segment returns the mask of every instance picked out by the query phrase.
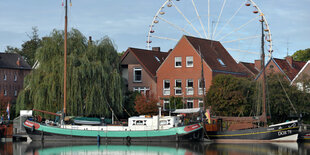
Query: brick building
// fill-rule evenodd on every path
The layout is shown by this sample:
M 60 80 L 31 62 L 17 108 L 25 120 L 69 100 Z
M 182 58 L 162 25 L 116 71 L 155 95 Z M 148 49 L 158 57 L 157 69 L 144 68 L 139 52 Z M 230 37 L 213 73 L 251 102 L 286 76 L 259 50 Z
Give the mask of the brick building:
M 185 108 L 194 108 L 201 107 L 203 102 L 203 89 L 200 83 L 202 76 L 201 77 L 202 69 L 202 62 L 203 66 L 206 90 L 207 91 L 211 85 L 213 77 L 219 74 L 228 74 L 238 76 L 248 76 L 244 69 L 240 67 L 222 45 L 221 42 L 187 36 L 183 36 L 179 41 L 175 47 L 169 54 L 166 59 L 161 65 L 156 72 L 157 78 L 157 95 L 164 109 L 167 110 L 169 105 L 169 99 L 171 96 L 182 97 Z
M 304 83 L 305 80 L 310 80 L 310 60 L 308 60 L 308 61 L 299 72 L 291 82 L 291 85 L 295 85 L 297 86 L 299 90 L 304 90 L 308 93 L 310 93 L 310 85 Z
M 0 91 L 1 100 L 9 98 L 11 101 L 16 99 L 20 90 L 24 88 L 23 87 L 24 78 L 31 70 L 31 68 L 29 64 L 25 61 L 23 59 L 19 54 L 13 53 L 0 53 Z
M 149 94 L 149 92 L 150 92 L 156 96 L 156 71 L 161 64 L 165 59 L 168 54 L 167 52 L 160 52 L 160 48 L 153 48 L 152 50 L 148 50 L 133 48 L 128 48 L 121 58 L 121 64 L 122 76 L 125 80 L 126 85 L 129 91 L 138 91 L 145 94 Z
M 294 61 L 292 57 L 290 56 L 288 56 L 284 58 L 286 59 L 271 58 L 267 63 L 265 69 L 266 67 L 266 75 L 274 73 L 281 73 L 289 82 L 293 82 L 292 81 L 300 71 L 306 63 L 307 62 L 298 61 Z M 260 64 L 260 60 L 256 60 L 255 62 L 255 66 L 260 70 L 260 68 L 258 64 Z M 262 74 L 261 73 L 263 72 L 260 72 L 256 78 L 256 79 L 260 79 Z

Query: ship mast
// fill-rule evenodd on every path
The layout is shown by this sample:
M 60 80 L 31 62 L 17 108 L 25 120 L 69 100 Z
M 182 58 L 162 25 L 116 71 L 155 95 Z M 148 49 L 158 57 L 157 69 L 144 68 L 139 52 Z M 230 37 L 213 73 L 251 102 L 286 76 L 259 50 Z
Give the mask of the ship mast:
M 267 122 L 266 107 L 266 83 L 265 66 L 265 62 L 264 45 L 264 17 L 262 16 L 261 22 L 262 26 L 262 30 L 261 47 L 261 60 L 262 76 L 262 116 L 263 120 L 262 121 L 264 122 L 264 126 L 267 126 Z
M 64 103 L 63 112 L 65 116 L 66 114 L 66 104 L 67 94 L 66 90 L 67 80 L 66 81 L 67 77 L 67 7 L 68 9 L 67 3 L 68 5 L 67 0 L 65 0 L 65 23 L 64 34 L 65 32 L 64 37 Z

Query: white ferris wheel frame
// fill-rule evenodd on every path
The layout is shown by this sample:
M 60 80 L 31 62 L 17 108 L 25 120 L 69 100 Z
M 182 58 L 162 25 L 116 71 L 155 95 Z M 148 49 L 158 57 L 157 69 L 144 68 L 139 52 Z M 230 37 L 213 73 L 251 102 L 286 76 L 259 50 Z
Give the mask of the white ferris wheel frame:
M 158 19 L 159 19 L 165 22 L 171 26 L 183 32 L 191 36 L 195 36 L 184 29 L 171 22 L 170 22 L 162 17 L 161 18 L 159 14 L 166 13 L 162 11 L 164 7 L 168 4 L 172 5 L 169 7 L 175 7 L 179 14 L 183 16 L 183 17 L 186 21 L 193 29 L 197 34 L 199 37 L 207 39 L 212 39 L 217 29 L 218 24 L 220 19 L 225 5 L 227 0 L 222 0 L 224 1 L 214 30 L 213 29 L 214 34 L 210 35 L 210 0 L 208 0 L 208 23 L 207 30 L 205 30 L 205 27 L 202 22 L 198 11 L 197 10 L 194 0 L 191 0 L 201 27 L 202 27 L 204 33 L 202 34 L 198 31 L 192 23 L 181 11 L 173 1 L 175 0 L 166 0 L 156 13 L 150 25 L 147 37 L 147 47 L 149 50 L 151 46 L 150 44 L 152 43 L 151 38 L 165 39 L 168 40 L 179 41 L 176 39 L 165 37 L 157 36 L 152 34 L 153 28 L 157 21 L 158 24 Z M 268 53 L 268 57 L 270 58 L 272 57 L 273 47 L 272 37 L 270 27 L 266 18 L 264 14 L 257 4 L 252 0 L 243 0 L 245 1 L 240 7 L 226 23 L 223 27 L 224 27 L 230 22 L 243 6 L 247 3 L 251 3 L 252 6 L 257 9 L 258 13 L 258 17 L 256 17 L 252 19 L 248 22 L 242 25 L 238 28 L 233 31 L 237 31 L 239 30 L 246 25 L 251 21 L 258 18 L 259 17 L 261 17 L 261 22 L 264 22 L 265 27 L 264 32 L 266 36 L 265 40 L 268 42 L 269 46 Z M 236 39 L 237 40 L 242 40 L 249 39 L 255 37 L 260 37 L 258 36 L 251 36 L 251 37 Z M 228 49 L 231 50 L 242 52 L 246 52 L 248 51 L 236 49 Z M 225 36 L 218 40 L 221 41 Z M 226 34 L 227 37 L 230 34 Z M 218 34 L 222 33 L 220 31 Z M 250 53 L 254 53 L 252 52 L 247 52 Z

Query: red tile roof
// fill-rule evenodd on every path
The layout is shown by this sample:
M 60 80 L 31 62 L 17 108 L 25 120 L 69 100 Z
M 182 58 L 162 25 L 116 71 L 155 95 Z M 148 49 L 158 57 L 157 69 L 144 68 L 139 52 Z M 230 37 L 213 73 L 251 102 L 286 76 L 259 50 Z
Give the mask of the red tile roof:
M 293 59 L 293 61 L 292 65 L 288 63 L 288 61 L 284 59 L 281 59 L 273 58 L 274 60 L 282 70 L 288 77 L 291 80 L 293 80 L 298 73 L 306 63 L 307 62 L 295 61 Z
M 239 62 L 238 64 L 240 67 L 244 67 L 246 70 L 246 72 L 248 72 L 255 76 L 256 75 L 259 73 L 259 70 L 256 68 L 254 63 L 243 62 Z
M 242 68 L 240 68 L 236 62 L 219 41 L 216 41 L 199 38 L 189 36 L 185 36 L 186 38 L 196 50 L 197 52 L 201 51 L 203 58 L 210 68 L 214 71 L 226 72 L 233 73 L 239 73 L 246 74 Z M 226 65 L 222 65 L 220 61 L 221 61 Z
M 140 64 L 145 67 L 145 69 L 149 72 L 151 76 L 155 77 L 156 76 L 156 72 L 158 68 L 164 61 L 168 54 L 168 52 L 162 52 L 149 50 L 133 48 L 128 48 L 126 52 L 123 56 L 122 55 L 121 61 L 125 58 L 128 53 L 131 52 L 135 55 Z

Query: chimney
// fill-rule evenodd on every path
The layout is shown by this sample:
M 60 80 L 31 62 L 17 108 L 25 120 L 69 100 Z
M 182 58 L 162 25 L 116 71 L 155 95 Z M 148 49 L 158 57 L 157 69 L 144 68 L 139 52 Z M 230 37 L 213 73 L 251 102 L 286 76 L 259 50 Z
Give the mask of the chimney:
M 261 69 L 261 60 L 255 60 L 255 68 L 259 69 L 257 70 L 260 71 Z
M 291 67 L 293 67 L 293 60 L 292 56 L 289 56 L 285 57 L 286 61 L 290 64 Z
M 152 47 L 152 51 L 155 51 L 160 52 L 160 47 Z
M 92 42 L 92 38 L 93 37 L 89 36 L 88 44 L 90 45 Z
M 20 58 L 18 58 L 16 62 L 17 66 L 20 67 Z

